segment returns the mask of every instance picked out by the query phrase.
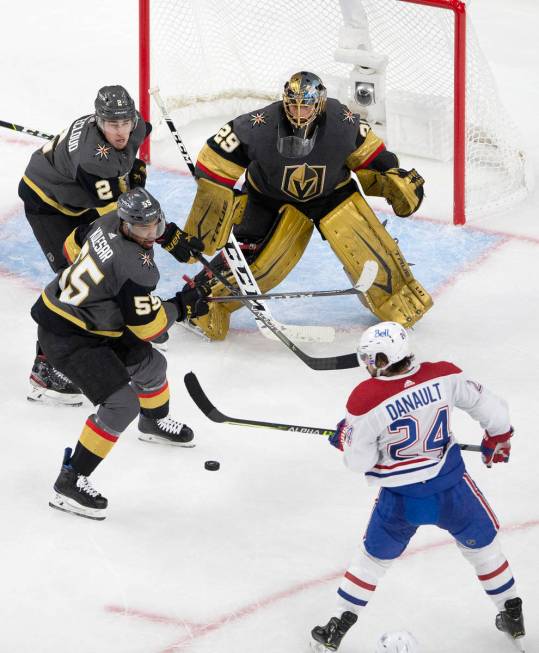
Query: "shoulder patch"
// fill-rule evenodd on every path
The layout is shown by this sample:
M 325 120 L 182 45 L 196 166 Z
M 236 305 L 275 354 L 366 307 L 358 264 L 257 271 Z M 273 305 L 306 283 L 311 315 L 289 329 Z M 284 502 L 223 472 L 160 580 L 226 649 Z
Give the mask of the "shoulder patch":
M 267 116 L 266 112 L 262 111 L 258 111 L 250 114 L 250 121 L 252 127 L 259 126 L 267 123 Z
M 343 106 L 343 113 L 342 120 L 343 122 L 347 122 L 351 124 L 355 124 L 357 116 L 346 106 Z

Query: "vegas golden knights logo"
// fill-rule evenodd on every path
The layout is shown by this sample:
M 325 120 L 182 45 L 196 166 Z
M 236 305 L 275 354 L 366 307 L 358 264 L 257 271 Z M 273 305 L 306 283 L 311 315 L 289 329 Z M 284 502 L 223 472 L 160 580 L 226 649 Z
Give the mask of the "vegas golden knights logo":
M 321 194 L 324 184 L 326 166 L 310 166 L 305 164 L 294 166 L 286 166 L 284 170 L 281 190 L 296 201 L 304 201 L 309 200 Z

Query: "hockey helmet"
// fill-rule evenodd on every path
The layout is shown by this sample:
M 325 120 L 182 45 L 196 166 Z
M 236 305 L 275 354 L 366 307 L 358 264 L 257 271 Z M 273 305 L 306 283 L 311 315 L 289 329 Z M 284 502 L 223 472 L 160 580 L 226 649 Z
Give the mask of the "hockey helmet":
M 407 631 L 396 631 L 394 632 L 384 633 L 379 640 L 374 653 L 418 653 L 419 649 L 417 640 Z
M 117 202 L 117 215 L 128 225 L 128 234 L 140 237 L 148 226 L 156 224 L 154 240 L 163 235 L 166 225 L 165 216 L 157 199 L 151 195 L 148 191 L 141 187 L 137 187 L 120 195 Z
M 382 322 L 370 327 L 362 334 L 357 351 L 359 363 L 373 367 L 382 372 L 383 370 L 407 357 L 413 356 L 410 346 L 408 335 L 403 326 L 395 322 Z M 377 354 L 383 354 L 387 359 L 387 364 L 381 367 L 376 366 Z
M 133 129 L 136 125 L 138 117 L 134 101 L 124 87 L 117 85 L 103 86 L 98 92 L 94 105 L 96 118 L 99 126 L 102 130 L 102 121 L 108 121 L 133 120 Z
M 292 75 L 290 79 L 285 83 L 283 95 L 283 105 L 286 116 L 294 128 L 304 128 L 309 126 L 325 109 L 327 97 L 327 91 L 321 80 L 316 74 L 305 71 L 301 71 Z M 312 107 L 312 111 L 302 117 L 302 107 Z

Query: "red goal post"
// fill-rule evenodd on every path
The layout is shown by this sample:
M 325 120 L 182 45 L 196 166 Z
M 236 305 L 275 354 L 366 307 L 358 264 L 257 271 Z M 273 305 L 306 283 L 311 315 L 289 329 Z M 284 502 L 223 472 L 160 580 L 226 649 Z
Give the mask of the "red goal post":
M 149 87 L 158 82 L 173 113 L 176 108 L 184 115 L 189 103 L 206 111 L 210 105 L 228 107 L 222 114 L 227 119 L 277 99 L 290 66 L 311 69 L 325 80 L 341 80 L 356 63 L 354 70 L 368 70 L 357 57 L 380 61 L 386 58 L 387 74 L 378 89 L 387 99 L 388 121 L 374 122 L 373 128 L 397 151 L 452 162 L 454 224 L 464 224 L 468 214 L 493 211 L 523 198 L 527 192 L 526 159 L 500 103 L 491 73 L 467 18 L 466 3 L 460 0 L 275 0 L 283 9 L 260 2 L 246 3 L 242 0 L 139 0 L 139 52 L 140 112 L 147 120 L 150 115 Z M 395 140 L 419 128 L 436 142 L 432 156 L 432 142 L 426 152 L 412 152 L 406 143 L 394 146 Z M 362 107 L 354 104 L 354 92 L 333 93 L 328 83 L 328 90 L 361 113 Z M 350 36 L 366 32 L 366 41 L 355 51 L 350 50 Z M 258 75 L 269 83 L 266 89 L 250 87 Z M 447 114 L 447 126 L 438 134 L 441 113 Z M 150 145 L 146 143 L 140 153 L 145 160 L 150 159 Z M 323 31 L 323 36 L 309 47 L 304 44 Z M 418 115 L 428 115 L 424 126 L 416 125 Z M 427 102 L 425 110 L 417 108 L 420 101 Z M 335 88 L 343 90 L 342 81 L 335 81 Z M 509 180 L 498 193 L 502 178 Z M 303 29 L 306 39 L 296 36 Z M 365 117 L 373 123 L 367 108 Z M 389 111 L 398 111 L 394 118 Z M 439 141 L 448 142 L 439 148 Z

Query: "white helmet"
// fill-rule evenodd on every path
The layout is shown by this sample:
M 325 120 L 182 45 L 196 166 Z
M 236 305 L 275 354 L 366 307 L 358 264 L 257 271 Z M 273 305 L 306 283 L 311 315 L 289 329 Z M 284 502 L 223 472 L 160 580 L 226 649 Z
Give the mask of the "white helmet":
M 413 355 L 411 351 L 407 333 L 403 326 L 395 322 L 382 322 L 369 328 L 362 334 L 357 352 L 359 362 L 376 368 L 376 355 L 380 353 L 384 354 L 388 361 L 387 365 L 376 369 L 381 371 L 409 356 Z
M 374 653 L 418 653 L 419 649 L 417 640 L 407 631 L 396 631 L 394 632 L 384 633 L 379 640 Z

